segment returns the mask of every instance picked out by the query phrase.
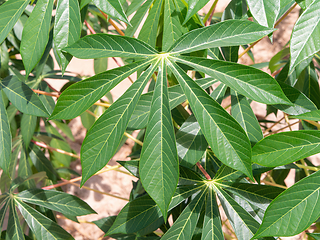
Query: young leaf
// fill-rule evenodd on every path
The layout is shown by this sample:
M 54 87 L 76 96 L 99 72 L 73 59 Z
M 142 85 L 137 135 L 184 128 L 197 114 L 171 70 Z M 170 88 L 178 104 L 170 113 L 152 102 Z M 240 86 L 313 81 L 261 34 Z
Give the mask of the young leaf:
M 291 37 L 290 46 L 290 50 L 291 56 L 289 73 L 291 74 L 298 65 L 313 55 L 320 50 L 320 43 L 318 40 L 320 37 L 320 2 L 318 1 L 313 1 L 308 7 L 301 15 L 295 24 L 293 30 Z M 304 65 L 302 69 L 307 66 L 308 65 Z
M 177 65 L 173 62 L 167 61 L 167 64 L 170 68 L 177 78 L 190 104 L 194 114 L 198 121 L 204 135 L 209 144 L 220 161 L 229 166 L 242 172 L 252 178 L 251 163 L 251 146 L 248 138 L 242 127 L 226 111 L 201 88 Z
M 252 149 L 252 162 L 256 163 L 260 165 L 270 167 L 274 167 L 283 165 L 291 163 L 318 153 L 320 152 L 320 132 L 311 130 L 302 130 L 298 131 L 293 131 L 277 133 L 267 137 L 262 140 L 255 145 Z
M 145 67 L 151 63 L 151 59 L 150 61 L 140 61 L 117 68 L 113 69 L 107 71 L 81 81 L 74 84 L 69 87 L 64 91 L 63 91 L 58 100 L 50 119 L 71 119 L 76 117 L 82 113 L 102 97 L 124 79 L 139 69 Z
M 10 161 L 11 157 L 11 148 L 12 148 L 11 144 L 12 144 L 10 127 L 9 123 L 5 104 L 3 100 L 3 93 L 0 89 L 0 151 L 1 155 L 0 160 L 0 167 L 4 172 L 8 174 Z
M 21 227 L 18 215 L 16 209 L 15 203 L 13 200 L 9 200 L 10 210 L 10 215 L 9 213 L 7 232 L 7 238 L 8 236 L 10 240 L 21 240 L 25 239 L 24 236 L 23 231 Z
M 261 225 L 254 237 L 255 239 L 266 236 L 292 236 L 297 234 L 308 228 L 311 224 L 319 218 L 320 214 L 319 210 L 320 204 L 319 198 L 320 180 L 320 171 L 319 171 L 301 180 L 286 190 L 273 200 L 267 209 Z
M 247 0 L 247 3 L 249 8 L 252 15 L 257 21 L 260 25 L 272 28 L 277 20 L 277 16 L 280 10 L 280 1 L 278 0 Z
M 63 74 L 71 58 L 70 56 L 66 56 L 60 51 L 65 47 L 72 44 L 80 38 L 81 28 L 80 10 L 78 0 L 58 0 L 57 3 L 54 28 L 53 34 L 54 40 L 54 44 L 57 51 L 57 55 L 60 59 L 59 62 Z
M 32 70 L 40 60 L 45 50 L 49 37 L 50 26 L 53 6 L 53 0 L 39 0 L 33 10 L 26 24 L 23 29 L 20 49 L 22 58 L 25 67 L 26 73 L 27 77 Z
M 126 23 L 130 24 L 126 16 L 119 0 L 92 0 L 91 2 L 96 5 L 99 9 L 109 15 Z
M 16 23 L 23 12 L 30 1 L 31 0 L 9 0 L 5 2 L 0 6 L 0 44 L 2 43 Z
M 15 202 L 28 225 L 37 239 L 59 239 L 64 240 L 73 239 L 73 237 L 61 227 L 59 225 L 43 215 L 28 205 L 24 203 L 16 198 L 15 197 Z
M 178 54 L 187 53 L 210 48 L 228 46 L 237 46 L 251 43 L 258 40 L 267 35 L 276 29 L 271 29 L 250 21 L 238 20 L 228 20 L 207 27 L 194 30 L 187 33 L 180 37 L 171 47 L 168 51 L 173 54 Z
M 100 33 L 101 34 L 97 34 L 86 36 L 77 41 L 73 44 L 63 49 L 64 50 L 74 56 L 78 58 L 85 59 L 97 58 L 114 57 L 138 57 L 143 58 L 152 56 L 158 52 L 147 44 L 137 39 L 123 36 L 116 35 L 112 35 Z
M 191 236 L 192 236 L 197 224 L 200 214 L 200 213 L 205 201 L 205 197 L 207 192 L 206 190 L 202 190 L 186 207 L 183 211 L 178 218 L 166 233 L 162 236 L 162 240 L 174 239 L 185 240 L 189 240 Z
M 164 60 L 163 58 L 159 67 L 158 76 L 153 96 L 149 118 L 141 153 L 139 168 L 140 179 L 144 188 L 146 191 L 158 205 L 165 219 L 167 218 L 167 210 L 170 203 L 178 182 L 179 173 L 178 164 L 179 166 L 173 125 L 169 105 L 166 72 Z
M 188 22 L 189 19 L 201 9 L 207 4 L 208 0 L 189 0 L 188 3 L 188 10 L 185 19 L 183 23 L 183 25 Z
M 235 63 L 221 61 L 217 60 L 200 58 L 192 57 L 184 57 L 181 56 L 177 57 L 170 57 L 175 61 L 183 63 L 193 67 L 199 71 L 201 71 L 217 79 L 241 94 L 253 100 L 266 104 L 280 104 L 293 105 L 287 98 L 284 94 L 277 81 L 268 74 L 258 69 L 253 68 L 249 66 L 242 65 Z
M 26 84 L 20 81 L 17 77 L 13 76 L 9 76 L 4 79 L 0 82 L 0 85 L 8 98 L 17 109 L 22 112 L 31 115 L 45 117 L 49 116 L 48 112 L 39 98 Z
M 104 112 L 91 128 L 88 132 L 81 148 L 81 160 L 83 176 L 81 182 L 81 186 L 95 173 L 105 166 L 114 154 L 117 149 L 132 114 L 140 96 L 144 88 L 151 76 L 158 63 L 154 63 L 135 81 L 123 95 Z

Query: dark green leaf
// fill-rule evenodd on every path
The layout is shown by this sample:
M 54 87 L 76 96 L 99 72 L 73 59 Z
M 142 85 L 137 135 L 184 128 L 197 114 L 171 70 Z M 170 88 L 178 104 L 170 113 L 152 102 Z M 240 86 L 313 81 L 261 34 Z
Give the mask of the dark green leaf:
M 8 220 L 7 234 L 7 238 L 8 236 L 10 240 L 22 240 L 26 239 L 24 237 L 22 227 L 21 229 L 19 218 L 16 209 L 15 203 L 13 200 L 9 200 L 10 204 L 10 212 Z
M 4 221 L 6 218 L 6 214 L 8 209 L 11 202 L 10 198 L 3 195 L 1 195 L 1 202 L 0 206 L 1 204 L 0 215 L 0 232 L 2 232 L 2 229 Z
M 320 132 L 311 130 L 301 130 L 299 131 L 294 131 L 277 133 L 267 137 L 262 140 L 255 145 L 252 150 L 252 162 L 257 163 L 263 166 L 274 167 L 284 165 L 310 156 L 316 154 L 320 152 Z
M 130 23 L 129 22 L 124 12 L 120 2 L 118 1 L 120 0 L 92 0 L 91 2 L 96 5 L 99 9 L 109 15 L 126 23 Z
M 35 116 L 29 115 L 27 114 L 23 114 L 21 121 L 21 132 L 22 138 L 25 144 L 26 148 L 28 148 L 29 143 L 33 136 L 35 129 L 37 125 L 37 117 Z
M 3 100 L 3 93 L 0 89 L 0 156 L 1 154 L 0 161 L 0 167 L 4 172 L 8 174 L 9 169 L 9 165 L 11 157 L 11 136 L 10 127 L 7 114 L 6 107 Z
M 316 240 L 319 240 L 320 238 L 320 233 L 307 233 L 308 235 L 312 237 Z
M 209 0 L 189 0 L 188 3 L 188 10 L 185 19 L 183 23 L 183 25 L 195 14 L 201 9 L 205 6 L 208 1 Z
M 299 115 L 293 117 L 296 118 L 306 120 L 316 121 L 320 121 L 320 110 L 317 110 L 309 112 Z

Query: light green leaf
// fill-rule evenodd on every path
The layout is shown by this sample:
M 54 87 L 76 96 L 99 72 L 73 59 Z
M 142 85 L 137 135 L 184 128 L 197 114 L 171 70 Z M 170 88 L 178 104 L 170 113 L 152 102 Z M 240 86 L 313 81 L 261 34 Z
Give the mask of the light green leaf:
M 207 4 L 208 0 L 188 0 L 188 10 L 185 19 L 183 23 L 183 25 L 188 22 L 189 19 L 201 9 Z
M 159 21 L 161 9 L 162 9 L 163 0 L 155 0 L 151 9 L 148 14 L 148 16 L 139 34 L 138 39 L 142 40 L 144 42 L 148 43 L 150 46 L 155 47 Z
M 68 124 L 63 122 L 63 121 L 54 120 L 50 121 L 53 122 L 56 126 L 58 128 L 72 141 L 75 141 L 73 134 L 70 127 L 69 128 Z
M 63 74 L 72 56 L 65 55 L 60 51 L 67 46 L 72 44 L 77 41 L 80 37 L 81 29 L 81 24 L 80 11 L 79 4 L 77 0 L 58 0 L 57 5 L 55 18 L 54 29 L 53 33 L 55 49 L 57 50 L 57 56 L 60 58 L 59 63 Z
M 59 212 L 63 214 L 75 216 L 80 216 L 95 213 L 88 204 L 83 201 L 77 197 L 63 192 L 53 190 L 32 189 L 26 190 L 16 195 L 16 198 L 24 202 L 37 205 Z
M 313 1 L 308 7 L 300 16 L 296 23 L 295 23 L 291 37 L 290 44 L 290 50 L 291 56 L 289 73 L 291 74 L 298 65 L 313 55 L 320 50 L 320 43 L 318 40 L 320 37 L 320 1 Z M 302 69 L 307 66 L 306 64 Z
M 268 74 L 258 69 L 252 67 L 229 62 L 209 59 L 190 57 L 184 57 L 180 56 L 178 57 L 170 57 L 175 61 L 194 67 L 196 70 L 201 71 L 217 79 L 241 94 L 253 100 L 266 104 L 281 104 L 292 105 L 283 92 L 276 80 Z
M 252 15 L 257 21 L 260 25 L 268 27 L 273 27 L 277 19 L 277 16 L 280 10 L 280 1 L 278 0 L 247 0 L 247 3 L 249 8 Z
M 33 136 L 35 129 L 37 125 L 37 118 L 38 117 L 26 114 L 25 115 L 24 113 L 21 119 L 21 132 L 22 138 L 25 144 L 26 148 L 28 148 L 29 143 Z
M 261 225 L 254 237 L 255 239 L 266 236 L 292 236 L 297 234 L 308 228 L 311 224 L 319 218 L 320 214 L 320 207 L 319 194 L 320 184 L 319 186 L 320 178 L 320 171 L 319 171 L 301 180 L 286 190 L 273 200 L 267 209 Z
M 178 159 L 174 130 L 169 104 L 167 84 L 166 71 L 164 60 L 163 58 L 159 67 L 158 76 L 153 96 L 149 118 L 141 153 L 139 168 L 140 179 L 144 188 L 149 195 L 158 205 L 165 220 L 167 217 L 167 210 L 177 185 L 179 176 Z
M 129 24 L 129 22 L 126 16 L 119 0 L 92 0 L 91 2 L 96 5 L 99 9 L 112 17 L 113 17 L 122 21 Z
M 7 235 L 7 239 L 14 240 L 22 240 L 26 239 L 24 237 L 23 231 L 21 227 L 19 217 L 17 213 L 15 203 L 13 200 L 9 200 L 10 210 L 9 219 L 8 217 Z
M 145 67 L 151 63 L 151 59 L 150 61 L 140 61 L 117 68 L 113 69 L 107 71 L 81 81 L 74 84 L 69 87 L 64 91 L 63 91 L 58 100 L 50 119 L 71 119 L 76 117 L 82 113 L 102 97 L 124 79 L 139 69 Z
M 60 153 L 56 151 L 53 151 L 51 156 L 51 160 L 56 160 L 61 164 L 64 166 L 70 166 L 71 160 L 72 162 L 72 157 L 68 155 Z M 72 151 L 69 144 L 65 141 L 63 141 L 56 139 L 53 138 L 50 142 L 50 147 L 57 148 L 55 149 L 60 149 L 66 152 L 72 152 Z
M 50 26 L 52 14 L 53 4 L 54 0 L 39 0 L 33 10 L 27 22 L 23 29 L 20 49 L 22 58 L 25 68 L 27 77 L 40 60 L 45 50 L 49 37 Z
M 180 165 L 192 168 L 200 159 L 204 154 L 208 144 L 194 115 L 192 114 L 182 125 L 180 129 L 176 133 L 176 138 L 178 155 L 181 160 Z
M 260 165 L 270 167 L 274 167 L 283 165 L 291 163 L 318 153 L 320 152 L 320 132 L 311 130 L 301 130 L 297 131 L 283 132 L 271 135 L 265 138 L 256 144 L 252 149 L 252 162 L 256 163 Z
M 0 6 L 0 44 L 2 43 L 16 23 L 23 12 L 30 1 L 31 0 L 9 0 L 5 2 Z
M 294 116 L 294 118 L 306 120 L 316 121 L 320 121 L 320 110 L 316 110 L 314 111 L 313 111 L 302 114 Z
M 83 59 L 99 58 L 112 57 L 136 57 L 143 58 L 153 56 L 158 52 L 147 44 L 137 39 L 123 36 L 98 33 L 100 34 L 89 35 L 82 38 L 73 44 L 63 49 L 67 52 L 78 58 Z
M 203 28 L 197 29 L 187 33 L 177 40 L 174 44 L 168 51 L 173 54 L 187 53 L 210 48 L 228 46 L 237 46 L 252 43 L 273 32 L 276 29 L 271 29 L 250 21 L 238 20 L 228 20 Z
M 24 203 L 16 198 L 15 197 L 15 201 L 21 213 L 28 225 L 31 230 L 37 239 L 60 239 L 62 240 L 73 239 L 73 237 L 61 227 L 59 225 L 43 215 L 28 205 Z
M 81 182 L 81 186 L 95 173 L 105 166 L 114 154 L 117 149 L 132 114 L 140 96 L 145 86 L 156 68 L 157 63 L 154 63 L 134 82 L 124 94 L 103 113 L 88 132 L 81 148 L 81 159 L 83 176 Z
M 28 157 L 28 153 L 26 149 L 24 148 L 23 148 L 20 153 L 19 165 L 18 170 L 18 177 L 20 177 L 23 179 L 25 179 L 32 175 L 32 171 L 30 165 Z M 21 191 L 28 189 L 35 188 L 36 186 L 34 179 L 30 179 L 25 181 L 21 184 L 18 186 L 18 190 Z
M 128 128 L 137 129 L 141 129 L 146 127 L 150 111 L 153 92 L 153 91 L 142 95 L 140 98 L 128 124 Z M 169 103 L 170 107 L 171 110 L 186 100 L 186 97 L 183 92 L 179 84 L 174 86 L 168 88 L 169 99 Z M 201 86 L 201 88 L 205 89 L 212 85 L 212 84 L 216 82 L 217 81 L 212 78 L 205 78 L 203 79 L 199 79 L 195 81 Z
M 97 58 L 99 59 L 94 59 L 94 73 L 97 74 L 101 73 L 106 71 L 108 67 L 108 58 Z
M 220 161 L 229 166 L 242 172 L 253 179 L 251 168 L 251 148 L 249 140 L 245 132 L 238 122 L 233 118 L 214 100 L 182 70 L 179 66 L 172 62 L 167 61 L 167 64 L 170 68 L 177 78 L 190 104 L 196 118 L 208 143 Z
M 18 110 L 26 114 L 37 116 L 45 117 L 49 116 L 48 112 L 39 98 L 37 94 L 36 94 L 24 83 L 20 81 L 17 77 L 13 76 L 9 76 L 1 81 L 0 84 L 7 97 Z
M 169 229 L 162 237 L 161 239 L 163 240 L 174 239 L 185 240 L 189 240 L 195 230 L 200 214 L 202 208 L 205 202 L 206 190 L 204 190 L 197 194 L 197 195 L 185 208 L 183 211 L 174 223 Z
M 219 240 L 224 239 L 223 233 L 222 230 L 221 221 L 219 212 L 219 208 L 217 203 L 215 194 L 213 189 L 208 189 L 208 191 L 206 199 L 206 205 L 204 221 L 203 225 L 202 234 L 201 240 Z
M 243 96 L 234 91 L 232 91 L 231 100 L 231 113 L 234 118 L 238 121 L 247 134 L 252 146 L 253 145 L 255 144 L 263 138 L 263 134 L 261 128 L 257 119 L 247 99 Z
M 12 146 L 11 141 L 11 133 L 5 104 L 3 100 L 3 93 L 0 89 L 0 157 L 0 167 L 4 172 L 8 174 L 10 161 L 11 157 L 11 150 Z

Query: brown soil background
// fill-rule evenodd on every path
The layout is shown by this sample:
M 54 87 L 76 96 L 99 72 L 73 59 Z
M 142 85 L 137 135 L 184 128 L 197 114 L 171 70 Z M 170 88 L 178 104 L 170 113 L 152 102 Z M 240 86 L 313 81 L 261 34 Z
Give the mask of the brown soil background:
M 101 237 L 105 234 L 99 228 L 89 222 L 103 218 L 108 216 L 117 215 L 127 201 L 122 200 L 88 190 L 72 185 L 66 185 L 63 190 L 79 197 L 89 204 L 98 214 L 89 215 L 78 218 L 80 222 L 79 224 L 63 218 L 60 216 L 57 222 L 62 226 L 78 240 L 107 239 Z M 289 41 L 293 26 L 298 17 L 299 9 L 298 7 L 284 19 L 284 21 L 278 26 L 278 30 L 274 34 L 274 42 L 272 45 L 268 38 L 265 38 L 252 49 L 256 63 L 267 62 L 279 51 L 283 48 L 285 44 Z M 111 171 L 94 176 L 87 181 L 85 186 L 107 193 L 119 196 L 125 198 L 129 198 L 130 191 L 132 187 L 132 181 L 137 181 L 137 178 L 115 171 Z M 69 141 L 71 146 L 79 155 L 82 142 L 85 136 L 86 131 L 82 125 L 79 116 L 71 121 L 69 125 L 75 138 L 74 142 Z M 87 60 L 73 59 L 67 69 L 68 71 L 77 73 L 81 75 L 91 76 L 94 75 L 93 66 L 93 60 Z M 127 141 L 120 150 L 109 163 L 109 165 L 117 165 L 116 160 L 129 160 L 128 156 L 134 143 L 131 139 Z M 129 80 L 125 80 L 111 91 L 115 101 L 131 84 Z M 254 103 L 252 105 L 254 111 L 258 117 L 264 117 L 266 113 L 266 109 L 265 105 Z M 216 8 L 215 12 L 222 12 L 231 0 L 220 0 Z M 67 81 L 57 80 L 50 80 L 50 83 L 59 90 Z M 75 170 L 81 173 L 81 169 L 80 160 L 73 162 L 71 167 Z M 253 63 L 248 56 L 244 56 L 238 62 L 249 65 Z M 292 185 L 293 181 L 293 173 L 292 172 L 286 181 L 288 186 Z M 109 69 L 117 67 L 113 60 L 109 58 L 108 67 Z M 200 14 L 208 10 L 214 1 L 212 0 L 206 6 Z M 284 239 L 301 239 L 299 235 L 291 238 L 281 238 Z M 277 118 L 272 114 L 267 119 L 274 120 Z M 283 117 L 278 114 L 278 118 Z M 280 128 L 285 125 L 279 125 Z M 56 68 L 58 69 L 57 63 Z M 268 69 L 263 70 L 268 71 Z

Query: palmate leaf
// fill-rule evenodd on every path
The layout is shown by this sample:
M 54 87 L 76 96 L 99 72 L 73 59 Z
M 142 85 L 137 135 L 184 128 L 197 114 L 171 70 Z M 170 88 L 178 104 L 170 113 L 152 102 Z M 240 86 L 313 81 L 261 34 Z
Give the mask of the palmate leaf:
M 10 76 L 3 79 L 0 83 L 0 85 L 8 98 L 13 105 L 20 111 L 24 113 L 36 116 L 46 117 L 50 116 L 47 110 L 39 98 L 39 96 L 32 91 L 26 84 L 22 82 L 15 76 Z
M 177 78 L 190 104 L 194 114 L 197 119 L 203 133 L 207 141 L 220 161 L 229 166 L 242 172 L 251 178 L 252 178 L 251 163 L 251 146 L 248 138 L 242 127 L 226 111 L 201 88 L 177 65 L 173 62 L 167 61 L 167 64 L 170 68 Z
M 298 131 L 283 132 L 274 134 L 265 138 L 256 144 L 252 149 L 252 162 L 256 163 L 260 165 L 270 167 L 274 167 L 283 165 L 291 163 L 318 153 L 320 152 L 320 132 L 311 130 L 302 130 Z
M 139 168 L 140 179 L 144 188 L 146 191 L 158 205 L 165 219 L 167 214 L 167 209 L 170 203 L 178 182 L 179 173 L 178 160 L 174 130 L 169 104 L 165 63 L 163 58 L 159 67 L 157 80 L 153 95 L 152 103 L 145 135 L 144 142 L 142 147 Z
M 257 21 L 260 25 L 268 27 L 273 27 L 277 19 L 277 16 L 280 10 L 280 1 L 276 0 L 247 0 L 247 3 L 249 8 L 252 15 Z
M 137 39 L 129 37 L 99 33 L 100 34 L 95 34 L 86 36 L 77 41 L 73 44 L 63 49 L 64 50 L 74 56 L 81 59 L 101 58 L 110 57 L 132 57 L 143 58 L 152 56 L 158 52 L 147 44 Z
M 5 104 L 3 100 L 3 93 L 0 89 L 0 157 L 0 167 L 4 172 L 8 174 L 9 169 L 9 165 L 11 157 L 11 137 L 11 133 Z
M 298 65 L 313 55 L 320 50 L 320 43 L 318 40 L 320 36 L 320 1 L 313 1 L 308 7 L 301 15 L 295 24 L 293 30 L 291 37 L 290 46 L 291 59 L 290 60 L 290 68 L 289 73 L 291 74 Z M 309 64 L 302 66 L 302 69 L 308 65 Z
M 266 104 L 281 104 L 292 105 L 292 104 L 283 93 L 277 81 L 268 74 L 258 69 L 253 68 L 249 66 L 241 65 L 240 64 L 210 59 L 191 57 L 184 57 L 181 56 L 177 57 L 169 57 L 173 60 L 188 65 L 217 79 L 241 94 L 253 100 Z
M 320 207 L 319 194 L 320 184 L 319 186 L 320 178 L 320 173 L 319 171 L 301 180 L 286 190 L 273 200 L 267 209 L 261 225 L 259 229 L 253 238 L 254 239 L 266 236 L 292 236 L 297 234 L 308 228 L 311 224 L 319 218 L 320 214 L 319 207 Z
M 20 50 L 22 59 L 25 67 L 26 73 L 27 77 L 32 70 L 40 60 L 45 50 L 49 37 L 50 26 L 53 6 L 53 0 L 42 0 L 38 1 L 31 14 L 23 29 Z
M 174 43 L 168 51 L 172 54 L 178 54 L 187 53 L 209 48 L 229 46 L 237 46 L 251 43 L 258 40 L 267 35 L 276 29 L 271 29 L 250 21 L 238 20 L 228 20 L 207 27 L 194 30 L 189 32 L 185 34 Z
M 24 203 L 16 198 L 14 200 L 20 211 L 20 212 L 24 218 L 30 228 L 37 239 L 49 240 L 54 239 L 60 239 L 62 240 L 73 239 L 73 237 L 61 227 L 50 219 L 46 217 L 28 205 Z
M 196 197 L 188 204 L 178 218 L 166 233 L 162 236 L 162 240 L 174 239 L 185 240 L 189 240 L 195 230 L 200 214 L 202 208 L 204 204 L 207 191 L 208 190 L 202 190 L 202 191 L 198 193 Z
M 91 2 L 96 5 L 99 9 L 109 15 L 126 23 L 130 24 L 126 16 L 119 0 L 92 0 Z
M 124 79 L 129 76 L 136 71 L 149 65 L 152 60 L 147 61 L 140 61 L 117 68 L 113 69 L 107 71 L 81 81 L 74 84 L 69 87 L 64 91 L 63 91 L 58 100 L 50 119 L 71 119 L 76 117 L 82 113 L 102 97 Z
M 10 210 L 10 212 L 8 220 L 7 235 L 8 239 L 13 240 L 21 240 L 25 239 L 24 236 L 23 231 L 20 224 L 19 217 L 17 213 L 15 203 L 13 200 L 9 200 Z
M 95 173 L 105 166 L 114 154 L 118 147 L 133 111 L 144 88 L 157 66 L 158 62 L 151 65 L 129 88 L 123 95 L 104 112 L 91 128 L 88 132 L 84 140 L 81 150 L 81 160 L 83 176 L 82 175 L 81 186 Z
M 16 23 L 23 12 L 30 1 L 31 0 L 11 0 L 4 2 L 0 7 L 0 44 L 2 43 Z
M 54 40 L 55 49 L 57 50 L 57 56 L 60 58 L 59 63 L 63 74 L 72 56 L 66 56 L 60 51 L 65 47 L 72 44 L 80 38 L 81 28 L 80 10 L 78 0 L 58 0 L 57 3 L 54 28 L 53 34 Z
M 63 214 L 75 216 L 80 216 L 95 213 L 95 211 L 91 209 L 89 205 L 80 199 L 75 196 L 62 192 L 53 190 L 32 189 L 26 190 L 16 195 L 16 198 L 24 202 L 37 205 L 59 212 Z

